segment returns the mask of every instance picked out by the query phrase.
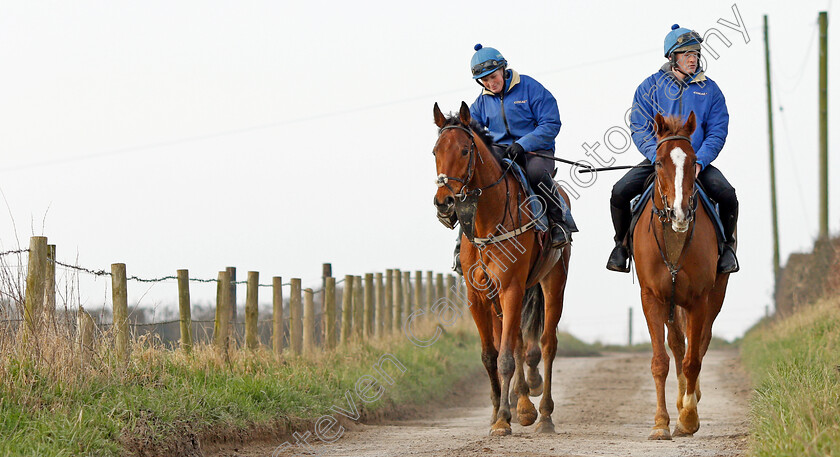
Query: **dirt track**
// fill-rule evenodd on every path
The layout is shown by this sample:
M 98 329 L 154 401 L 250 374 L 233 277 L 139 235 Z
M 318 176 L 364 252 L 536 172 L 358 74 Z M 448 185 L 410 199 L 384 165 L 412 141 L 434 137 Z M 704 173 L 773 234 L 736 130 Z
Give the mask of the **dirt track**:
M 746 454 L 748 423 L 747 418 L 748 382 L 741 368 L 736 351 L 710 351 L 705 358 L 701 378 L 702 399 L 698 406 L 702 428 L 693 437 L 654 442 L 646 439 L 652 425 L 655 408 L 655 393 L 650 371 L 650 354 L 610 354 L 603 357 L 561 358 L 555 364 L 554 390 L 556 435 L 536 435 L 535 426 L 525 427 L 513 424 L 513 435 L 506 437 L 488 437 L 490 412 L 488 380 L 483 376 L 474 380 L 474 392 L 453 400 L 454 405 L 426 414 L 422 418 L 389 422 L 382 425 L 357 425 L 335 443 L 281 453 L 276 455 L 375 456 L 649 456 L 673 457 L 694 456 L 734 456 Z M 228 456 L 268 456 L 280 442 L 238 449 L 221 454 Z M 672 428 L 676 421 L 675 386 L 672 363 L 667 395 Z

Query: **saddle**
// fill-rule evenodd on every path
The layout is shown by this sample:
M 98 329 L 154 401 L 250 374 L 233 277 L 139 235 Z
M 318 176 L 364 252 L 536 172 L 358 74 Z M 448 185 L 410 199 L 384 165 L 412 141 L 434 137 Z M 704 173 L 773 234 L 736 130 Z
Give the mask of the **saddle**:
M 700 201 L 712 220 L 718 243 L 718 255 L 722 253 L 726 237 L 724 231 L 722 221 L 720 217 L 719 206 L 716 202 L 709 197 L 700 182 L 695 181 L 695 188 Z M 633 253 L 633 235 L 635 227 L 642 216 L 643 211 L 648 201 L 653 197 L 653 179 L 650 179 L 644 192 L 638 195 L 631 200 L 631 212 L 632 214 L 630 226 L 625 239 L 625 243 L 628 247 L 629 252 Z

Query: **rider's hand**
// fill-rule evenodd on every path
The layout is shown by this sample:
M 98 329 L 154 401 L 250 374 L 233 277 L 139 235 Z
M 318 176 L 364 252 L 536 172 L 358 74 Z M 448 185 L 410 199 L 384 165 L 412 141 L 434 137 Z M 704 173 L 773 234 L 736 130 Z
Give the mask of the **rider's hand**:
M 517 155 L 525 153 L 524 148 L 518 143 L 514 142 L 506 148 L 505 153 L 505 157 L 506 157 L 512 160 L 516 159 Z
M 696 165 L 695 168 L 696 169 L 695 178 L 697 178 L 702 169 L 702 166 L 699 164 L 694 164 Z

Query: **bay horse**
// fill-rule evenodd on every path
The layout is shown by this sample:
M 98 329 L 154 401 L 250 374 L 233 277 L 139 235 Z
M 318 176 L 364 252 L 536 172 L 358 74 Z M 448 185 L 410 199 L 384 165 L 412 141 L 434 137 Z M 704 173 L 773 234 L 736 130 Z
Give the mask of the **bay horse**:
M 466 280 L 468 305 L 481 339 L 482 359 L 490 380 L 493 409 L 490 434 L 502 436 L 511 434 L 511 397 L 518 397 L 516 411 L 520 425 L 529 426 L 537 420 L 537 412 L 528 395 L 542 395 L 537 433 L 555 433 L 551 415 L 555 406 L 551 394 L 552 368 L 557 346 L 556 328 L 561 316 L 571 248 L 550 249 L 550 240 L 541 240 L 534 227 L 538 216 L 526 205 L 520 204 L 528 197 L 508 167 L 503 167 L 491 151 L 492 139 L 472 121 L 468 106 L 462 101 L 458 115 L 445 117 L 435 102 L 434 119 L 439 135 L 433 150 L 436 162 L 438 189 L 434 199 L 439 219 L 453 229 L 455 214 L 464 229 L 460 258 Z M 544 367 L 544 381 L 541 386 L 537 367 L 541 355 Z M 523 361 L 529 364 L 528 380 L 524 378 Z M 522 333 L 528 341 L 527 356 Z M 559 189 L 566 203 L 569 197 Z
M 653 428 L 648 438 L 655 440 L 671 440 L 665 396 L 665 384 L 669 369 L 669 357 L 665 348 L 665 327 L 668 331 L 667 340 L 674 357 L 678 384 L 677 409 L 680 417 L 674 428 L 674 436 L 692 436 L 699 428 L 698 403 L 701 397 L 698 379 L 703 358 L 710 343 L 712 325 L 723 304 L 729 274 L 717 274 L 717 240 L 713 221 L 702 204 L 698 204 L 695 182 L 696 156 L 689 139 L 696 127 L 695 114 L 691 112 L 684 125 L 680 117 L 664 117 L 657 112 L 654 120 L 658 138 L 653 196 L 645 205 L 633 232 L 633 250 L 641 292 L 641 300 L 650 335 L 653 352 L 651 370 L 656 387 L 657 405 Z

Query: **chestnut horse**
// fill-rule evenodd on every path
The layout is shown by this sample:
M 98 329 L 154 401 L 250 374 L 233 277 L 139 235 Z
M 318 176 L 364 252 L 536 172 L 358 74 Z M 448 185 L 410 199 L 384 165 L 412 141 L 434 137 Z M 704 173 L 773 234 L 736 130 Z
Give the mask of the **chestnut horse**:
M 458 116 L 445 117 L 434 104 L 434 120 L 440 131 L 433 151 L 436 161 L 438 189 L 434 201 L 440 219 L 452 229 L 455 213 L 465 230 L 460 257 L 466 281 L 469 306 L 481 340 L 483 362 L 490 379 L 493 409 L 490 435 L 507 435 L 511 433 L 510 396 L 518 397 L 516 409 L 520 425 L 532 425 L 538 416 L 528 394 L 539 395 L 540 381 L 536 368 L 541 354 L 544 367 L 544 382 L 537 433 L 554 433 L 554 426 L 551 417 L 554 407 L 551 392 L 552 368 L 557 346 L 556 329 L 561 315 L 571 249 L 546 249 L 534 228 L 535 220 L 528 206 L 521 204 L 527 196 L 517 180 L 492 154 L 490 138 L 477 127 L 472 127 L 469 108 L 463 101 Z M 527 382 L 524 378 L 522 364 L 526 357 L 521 324 L 525 327 L 525 338 L 530 340 L 527 357 L 530 370 Z M 560 189 L 565 201 L 569 201 L 565 193 Z M 541 306 L 534 310 L 535 302 Z M 539 334 L 539 347 L 535 342 Z
M 679 420 L 674 429 L 674 436 L 690 436 L 699 429 L 698 402 L 701 396 L 698 381 L 702 361 L 710 342 L 712 325 L 722 306 L 729 274 L 717 274 L 717 241 L 712 219 L 696 198 L 695 183 L 696 156 L 689 139 L 696 126 L 695 114 L 691 112 L 684 125 L 679 117 L 664 118 L 658 113 L 654 119 L 658 138 L 653 197 L 645 205 L 634 231 L 633 251 L 641 290 L 641 299 L 651 339 L 653 353 L 651 367 L 657 394 L 657 408 L 654 427 L 648 439 L 671 439 L 665 396 L 665 384 L 669 369 L 669 357 L 665 348 L 665 326 L 668 330 L 667 340 L 675 359 L 678 388 L 677 406 Z

